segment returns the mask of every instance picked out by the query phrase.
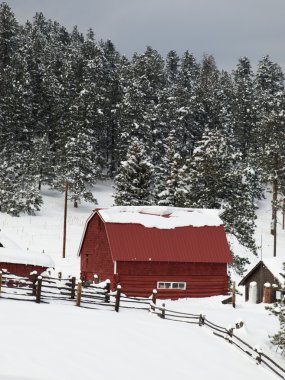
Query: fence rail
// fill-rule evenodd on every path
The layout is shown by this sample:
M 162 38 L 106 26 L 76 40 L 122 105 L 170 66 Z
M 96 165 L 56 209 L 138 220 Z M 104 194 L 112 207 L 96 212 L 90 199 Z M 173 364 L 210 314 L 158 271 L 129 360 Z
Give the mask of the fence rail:
M 173 310 L 166 308 L 164 303 L 160 306 L 156 304 L 157 293 L 156 289 L 150 298 L 136 297 L 128 297 L 123 294 L 119 285 L 115 291 L 111 292 L 109 280 L 102 284 L 83 284 L 80 280 L 76 282 L 76 277 L 61 278 L 37 276 L 33 271 L 30 277 L 23 277 L 0 271 L 0 298 L 15 300 L 49 303 L 49 301 L 54 301 L 75 302 L 76 306 L 79 306 L 85 309 L 99 309 L 107 307 L 119 312 L 120 308 L 126 309 L 147 310 L 163 319 L 172 321 L 198 325 L 200 327 L 205 326 L 212 330 L 213 334 L 233 345 L 246 354 L 256 360 L 257 364 L 263 365 L 278 376 L 280 378 L 285 380 L 285 369 L 267 355 L 257 346 L 253 347 L 234 333 L 234 330 L 239 329 L 243 325 L 242 321 L 229 329 L 214 323 L 207 319 L 205 315 L 189 313 Z

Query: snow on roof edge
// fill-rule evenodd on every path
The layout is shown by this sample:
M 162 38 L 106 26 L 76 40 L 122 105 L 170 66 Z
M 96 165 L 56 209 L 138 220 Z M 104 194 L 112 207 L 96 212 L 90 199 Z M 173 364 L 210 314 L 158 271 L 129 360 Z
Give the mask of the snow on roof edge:
M 26 251 L 21 248 L 15 243 L 7 236 L 0 231 L 0 243 L 2 243 L 3 247 L 0 247 L 0 263 L 11 263 L 18 264 L 31 265 L 45 267 L 55 267 L 55 264 L 51 257 L 43 253 L 39 253 L 31 251 Z
M 194 226 L 192 227 L 215 226 L 221 226 L 223 223 L 219 216 L 223 210 L 213 209 L 204 209 L 184 208 L 164 206 L 116 206 L 109 208 L 96 210 L 106 223 L 138 224 L 140 224 L 148 228 L 169 229 L 173 229 L 179 227 Z

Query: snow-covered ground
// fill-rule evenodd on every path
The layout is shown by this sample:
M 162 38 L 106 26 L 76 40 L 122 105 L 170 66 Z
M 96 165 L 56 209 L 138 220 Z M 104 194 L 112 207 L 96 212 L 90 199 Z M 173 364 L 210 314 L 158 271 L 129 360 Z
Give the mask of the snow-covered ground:
M 77 253 L 86 220 L 95 207 L 108 207 L 113 204 L 112 193 L 112 181 L 107 181 L 97 184 L 93 192 L 98 201 L 98 205 L 82 202 L 77 209 L 73 207 L 72 203 L 68 202 L 67 229 L 66 259 L 61 259 L 62 255 L 63 219 L 63 211 L 64 203 L 63 194 L 56 191 L 52 191 L 45 187 L 42 192 L 44 203 L 39 213 L 35 216 L 24 215 L 20 217 L 12 217 L 6 214 L 0 213 L 0 228 L 2 232 L 17 243 L 22 248 L 40 252 L 44 252 L 52 257 L 56 264 L 56 270 L 68 274 L 79 276 L 79 260 Z
M 145 379 L 193 379 L 197 380 L 220 379 L 246 379 L 257 378 L 261 380 L 277 378 L 266 369 L 256 365 L 253 360 L 225 341 L 213 335 L 211 331 L 205 327 L 163 320 L 145 311 L 129 310 L 122 310 L 118 313 L 106 310 L 90 310 L 78 308 L 71 304 L 67 305 L 58 303 L 49 305 L 7 300 L 1 300 L 0 324 L 1 328 L 2 348 L 0 352 L 0 380 L 86 379 L 114 380 Z M 76 210 L 70 203 L 68 207 L 67 258 L 62 260 L 63 194 L 43 189 L 44 205 L 38 216 L 24 216 L 17 218 L 0 213 L 0 230 L 23 248 L 49 254 L 56 263 L 56 270 L 79 276 L 79 260 L 77 253 L 85 222 L 95 206 L 84 202 Z M 244 296 L 237 299 L 237 309 L 221 303 L 222 297 L 166 301 L 167 308 L 198 314 L 203 312 L 211 322 L 227 327 L 242 318 L 246 325 L 236 333 L 253 345 L 259 345 L 284 367 L 285 361 L 270 344 L 269 335 L 278 330 L 278 320 L 266 311 L 263 304 L 253 305 L 244 302 Z M 259 244 L 262 231 L 263 241 L 263 258 L 272 256 L 273 239 L 269 232 L 271 215 L 270 199 L 259 202 L 256 237 Z M 94 194 L 98 200 L 98 207 L 107 207 L 113 204 L 111 182 L 102 182 L 95 187 Z M 285 245 L 285 234 L 279 223 L 277 255 L 281 255 Z
M 105 310 L 88 310 L 69 305 L 49 305 L 2 300 L 0 317 L 2 349 L 0 353 L 0 380 L 11 380 L 73 380 L 84 379 L 117 380 L 174 379 L 185 380 L 193 379 L 197 380 L 224 379 L 239 380 L 252 379 L 267 380 L 277 378 L 263 367 L 257 366 L 254 360 L 249 358 L 227 342 L 215 336 L 205 327 L 163 320 L 145 311 L 131 310 L 122 310 L 118 313 Z M 262 313 L 257 312 L 253 317 L 258 319 Z M 202 305 L 207 305 L 208 299 Z M 197 306 L 194 302 L 193 309 Z

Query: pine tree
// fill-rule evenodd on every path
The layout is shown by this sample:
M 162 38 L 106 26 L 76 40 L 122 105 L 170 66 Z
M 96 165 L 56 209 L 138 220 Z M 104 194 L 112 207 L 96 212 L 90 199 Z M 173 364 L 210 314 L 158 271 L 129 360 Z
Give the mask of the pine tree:
M 121 127 L 119 145 L 121 160 L 124 159 L 128 146 L 128 142 L 134 138 L 138 138 L 144 145 L 147 153 L 152 154 L 152 149 L 157 140 L 157 132 L 159 121 L 156 116 L 156 109 L 159 103 L 161 94 L 165 84 L 164 67 L 164 61 L 157 51 L 149 46 L 143 54 L 135 54 L 131 63 L 127 68 L 127 72 L 128 80 L 125 87 L 120 112 L 120 125 Z
M 253 75 L 250 62 L 247 57 L 241 57 L 233 74 L 234 80 L 234 126 L 233 130 L 235 146 L 241 151 L 244 159 L 248 158 L 255 150 L 254 144 L 256 131 L 257 115 L 255 103 L 255 97 Z
M 154 191 L 155 201 L 160 205 L 174 206 L 181 207 L 185 207 L 186 205 L 189 188 L 187 180 L 188 179 L 187 172 L 187 166 L 183 163 L 183 159 L 176 149 L 176 140 L 171 133 L 167 140 L 166 151 L 159 168 L 156 172 Z
M 275 234 L 275 223 L 278 204 L 278 192 L 280 187 L 283 187 L 284 179 L 285 155 L 285 117 L 284 108 L 285 104 L 284 87 L 284 76 L 279 65 L 273 63 L 267 55 L 259 63 L 256 78 L 256 92 L 258 115 L 259 115 L 257 132 L 259 151 L 259 164 L 263 172 L 263 178 L 265 183 L 270 182 L 272 185 L 272 212 L 271 233 Z
M 56 170 L 58 174 L 56 187 L 63 192 L 65 183 L 68 182 L 69 194 L 69 199 L 74 203 L 74 207 L 77 207 L 82 198 L 86 201 L 94 203 L 98 203 L 90 191 L 90 188 L 95 182 L 98 177 L 97 167 L 94 165 L 93 158 L 93 150 L 92 145 L 88 139 L 88 135 L 85 134 L 84 131 L 78 131 L 78 133 L 75 137 L 69 136 L 64 147 L 64 159 L 58 163 L 58 167 Z
M 200 143 L 194 151 L 190 166 L 190 183 L 189 202 L 192 207 L 213 208 L 221 208 L 223 211 L 221 217 L 225 224 L 226 231 L 236 236 L 239 242 L 250 249 L 255 253 L 256 248 L 253 236 L 255 224 L 255 209 L 254 200 L 246 172 L 242 164 L 241 154 L 234 151 L 230 143 L 220 130 L 209 131 L 207 128 Z
M 145 205 L 151 205 L 151 188 L 153 168 L 151 162 L 147 156 L 142 144 L 136 139 L 134 139 L 129 148 L 127 153 L 126 160 L 122 162 L 118 173 L 115 179 L 115 187 L 114 200 L 116 205 L 132 206 Z
M 270 313 L 278 317 L 280 326 L 278 332 L 272 336 L 271 337 L 271 342 L 279 348 L 284 352 L 285 346 L 285 308 L 284 299 L 281 299 L 277 301 L 272 305 L 271 305 L 265 308 L 270 311 Z M 283 270 L 280 274 L 284 279 L 285 281 L 285 263 L 283 263 Z M 284 280 L 282 286 L 284 289 Z

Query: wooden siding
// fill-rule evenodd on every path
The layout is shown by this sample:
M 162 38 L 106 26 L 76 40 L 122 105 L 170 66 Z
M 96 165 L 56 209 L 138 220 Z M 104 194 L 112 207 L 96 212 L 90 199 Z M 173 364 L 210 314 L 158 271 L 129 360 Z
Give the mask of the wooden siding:
M 39 275 L 47 269 L 47 267 L 42 267 L 38 266 L 21 264 L 11 263 L 7 263 L 1 262 L 0 265 L 0 270 L 4 270 L 5 269 L 12 274 L 19 276 L 29 276 L 31 272 L 36 271 L 37 271 L 38 276 Z
M 158 289 L 158 298 L 165 299 L 173 299 L 189 297 L 202 297 L 227 294 L 228 288 L 227 263 L 171 262 L 165 262 L 147 261 L 143 262 L 135 261 L 121 261 L 117 262 L 117 274 L 114 274 L 114 264 L 104 222 L 101 219 L 97 213 L 88 221 L 85 232 L 80 251 L 81 259 L 81 276 L 82 280 L 93 280 L 94 273 L 100 276 L 100 280 L 110 279 L 113 290 L 119 283 L 122 287 L 122 292 L 130 296 L 138 296 L 149 297 L 153 289 L 157 288 L 157 281 L 168 282 L 186 282 L 186 290 L 170 289 Z
M 153 274 L 178 275 L 205 275 L 203 274 L 212 275 L 227 275 L 227 265 L 222 263 L 212 264 L 214 263 L 199 263 L 167 262 L 152 262 L 150 261 L 146 262 L 128 261 L 126 262 L 118 262 L 117 267 L 118 273 L 126 275 L 149 275 Z
M 250 273 L 246 280 L 245 285 L 245 300 L 248 301 L 249 295 L 249 284 L 254 281 L 257 283 L 258 294 L 257 299 L 257 303 L 261 303 L 263 299 L 263 285 L 268 282 L 272 285 L 273 284 L 279 284 L 278 280 L 277 280 L 264 264 L 262 264 L 257 266 L 255 270 Z M 272 294 L 272 299 L 274 298 L 273 295 Z
M 111 253 L 110 249 L 104 224 L 97 214 L 96 216 L 89 221 L 86 231 L 85 237 L 83 241 L 80 254 L 81 254 L 81 277 L 84 281 L 89 280 L 93 281 L 94 274 L 99 275 L 101 281 L 102 280 L 110 279 L 113 287 L 114 285 L 114 265 L 112 260 Z
M 199 276 L 191 275 L 193 276 L 161 275 L 136 276 L 124 275 L 118 275 L 117 280 L 122 287 L 122 292 L 129 296 L 137 296 L 148 297 L 152 294 L 152 290 L 157 288 L 157 281 L 168 282 L 186 282 L 186 290 L 162 289 L 158 289 L 158 298 L 162 299 L 166 299 L 168 298 L 173 299 L 189 297 L 202 297 L 227 294 L 228 286 L 228 280 L 227 276 Z
M 173 299 L 189 297 L 201 297 L 217 295 L 223 295 L 227 294 L 228 288 L 228 283 L 227 268 L 225 264 L 188 263 L 142 262 L 119 262 L 117 267 L 119 273 L 116 280 L 122 287 L 122 291 L 129 296 L 140 296 L 147 297 L 151 295 L 153 289 L 157 289 L 157 281 L 168 282 L 186 282 L 186 290 L 162 289 L 158 289 L 158 298 L 164 299 L 169 298 Z

